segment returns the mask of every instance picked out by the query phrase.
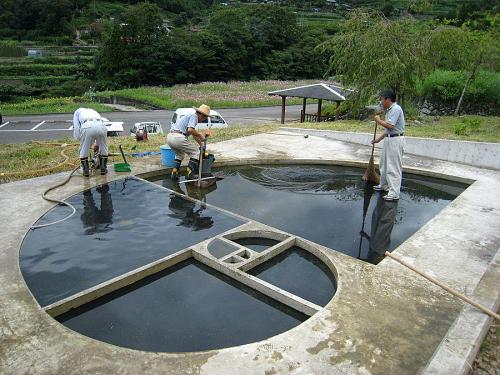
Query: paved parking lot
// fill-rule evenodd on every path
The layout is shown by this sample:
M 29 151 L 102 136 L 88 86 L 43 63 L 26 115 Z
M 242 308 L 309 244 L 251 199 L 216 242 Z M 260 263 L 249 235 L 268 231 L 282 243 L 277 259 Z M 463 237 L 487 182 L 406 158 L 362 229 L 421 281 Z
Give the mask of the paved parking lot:
M 72 136 L 72 114 L 50 114 L 48 115 L 14 116 L 4 116 L 3 122 L 0 126 L 0 144 L 27 142 L 33 140 L 52 140 Z M 230 126 L 245 126 L 279 122 L 282 107 L 261 107 L 259 108 L 225 109 L 215 109 L 223 116 Z M 136 122 L 151 121 L 159 121 L 165 133 L 169 130 L 173 111 L 158 110 L 156 111 L 118 112 L 102 113 L 102 116 L 112 121 L 123 121 L 124 135 L 129 134 L 132 127 Z M 301 106 L 287 106 L 286 113 L 286 121 L 299 120 Z

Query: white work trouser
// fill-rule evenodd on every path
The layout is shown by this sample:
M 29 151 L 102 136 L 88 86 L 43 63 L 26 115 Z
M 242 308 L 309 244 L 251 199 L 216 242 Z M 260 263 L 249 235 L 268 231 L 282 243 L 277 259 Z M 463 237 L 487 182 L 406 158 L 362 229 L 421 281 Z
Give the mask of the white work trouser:
M 96 141 L 99 147 L 99 151 L 100 155 L 106 156 L 108 155 L 107 136 L 107 129 L 103 122 L 99 120 L 91 120 L 82 124 L 79 139 L 80 143 L 80 147 L 79 152 L 80 158 L 85 158 L 89 156 L 90 149 L 94 141 Z
M 400 136 L 396 137 L 384 137 L 383 146 L 380 158 L 380 185 L 385 188 L 388 188 L 388 195 L 390 196 L 399 198 L 402 178 L 402 162 L 405 145 L 405 136 Z
M 186 153 L 191 158 L 198 160 L 199 156 L 199 150 L 197 146 L 193 143 L 189 141 L 187 137 L 179 133 L 174 133 L 172 132 L 167 135 L 167 142 L 170 147 L 174 150 L 175 154 L 175 159 L 182 161 Z

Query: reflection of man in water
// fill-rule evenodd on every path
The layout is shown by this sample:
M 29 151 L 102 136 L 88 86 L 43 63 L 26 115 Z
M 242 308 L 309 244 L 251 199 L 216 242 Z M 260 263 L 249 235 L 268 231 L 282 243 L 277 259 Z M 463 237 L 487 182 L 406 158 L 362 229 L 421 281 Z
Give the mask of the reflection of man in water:
M 179 225 L 193 228 L 195 231 L 212 227 L 214 223 L 212 217 L 202 215 L 202 214 L 206 207 L 204 204 L 200 204 L 200 209 L 195 210 L 197 203 L 172 193 L 169 205 L 169 209 L 173 212 L 169 216 L 177 218 L 180 220 Z M 187 195 L 202 201 L 206 200 L 206 195 L 209 191 L 213 191 L 217 187 L 210 189 L 201 189 L 188 185 L 186 189 L 188 193 Z M 180 194 L 186 195 L 182 190 L 178 184 L 173 184 L 168 187 Z
M 372 215 L 371 230 L 370 236 L 363 232 L 361 234 L 368 238 L 370 243 L 370 249 L 367 258 L 369 261 L 376 264 L 384 258 L 385 251 L 389 249 L 391 233 L 393 229 L 397 212 L 398 201 L 385 201 L 379 196 L 377 203 Z
M 99 185 L 95 190 L 100 194 L 100 208 L 98 208 L 94 200 L 92 189 L 87 190 L 83 192 L 83 201 L 84 211 L 81 216 L 82 223 L 85 229 L 85 234 L 90 235 L 97 233 L 104 233 L 110 231 L 111 229 L 109 224 L 111 224 L 114 210 L 108 184 Z

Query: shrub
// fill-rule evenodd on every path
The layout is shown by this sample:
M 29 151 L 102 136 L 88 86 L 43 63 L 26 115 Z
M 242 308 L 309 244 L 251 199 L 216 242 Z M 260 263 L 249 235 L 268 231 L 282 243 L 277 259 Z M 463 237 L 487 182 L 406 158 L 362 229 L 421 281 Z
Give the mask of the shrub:
M 453 129 L 454 133 L 457 135 L 467 135 L 468 133 L 467 125 L 463 123 L 456 123 L 458 124 L 454 124 Z
M 83 95 L 87 91 L 88 91 L 92 84 L 92 81 L 85 79 L 81 79 L 67 81 L 62 84 L 58 86 L 51 87 L 44 95 L 46 97 L 59 97 L 74 96 L 74 97 Z
M 463 122 L 469 130 L 473 132 L 479 130 L 482 120 L 477 118 L 465 118 L 462 120 L 462 124 Z
M 471 100 L 484 102 L 491 103 L 500 104 L 500 74 L 494 72 L 486 71 L 479 71 L 475 78 L 467 90 L 465 96 L 467 100 Z
M 9 40 L 5 41 L 0 41 L 0 56 L 3 57 L 18 57 L 25 56 L 26 54 L 26 50 L 18 45 L 18 43 L 14 41 L 10 41 Z
M 453 129 L 455 134 L 458 135 L 469 135 L 469 133 L 472 133 L 478 131 L 482 122 L 482 120 L 477 118 L 465 118 L 459 123 L 454 124 Z
M 432 100 L 448 102 L 456 102 L 460 97 L 469 73 L 461 71 L 454 71 L 436 70 L 428 76 L 416 87 L 419 94 Z M 465 94 L 465 100 L 470 102 L 474 101 L 488 103 L 500 104 L 500 74 L 493 72 L 481 70 L 476 75 L 474 79 L 469 86 Z
M 458 100 L 460 96 L 467 78 L 466 73 L 464 72 L 454 71 L 436 70 L 425 78 L 419 90 L 421 90 L 421 94 L 426 97 L 432 99 L 436 99 L 446 101 L 451 101 Z
M 27 65 L 9 64 L 0 65 L 0 76 L 21 76 L 34 75 L 39 76 L 46 75 L 59 76 L 79 74 L 86 74 L 92 70 L 94 66 L 83 64 L 78 65 L 72 64 L 35 64 Z

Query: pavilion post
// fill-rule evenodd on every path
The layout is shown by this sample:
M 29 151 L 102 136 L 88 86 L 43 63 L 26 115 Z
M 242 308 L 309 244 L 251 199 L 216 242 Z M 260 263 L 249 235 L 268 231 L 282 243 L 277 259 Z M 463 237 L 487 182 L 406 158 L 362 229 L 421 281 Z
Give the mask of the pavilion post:
M 318 102 L 318 109 L 317 118 L 317 122 L 320 122 L 321 116 L 322 99 L 319 99 Z
M 285 120 L 285 110 L 286 96 L 282 96 L 282 103 L 281 120 L 281 124 L 284 124 Z
M 335 121 L 338 121 L 339 117 L 340 101 L 336 101 L 335 119 Z
M 303 98 L 303 106 L 301 116 L 301 122 L 302 124 L 305 120 L 306 108 L 306 102 L 307 98 Z

